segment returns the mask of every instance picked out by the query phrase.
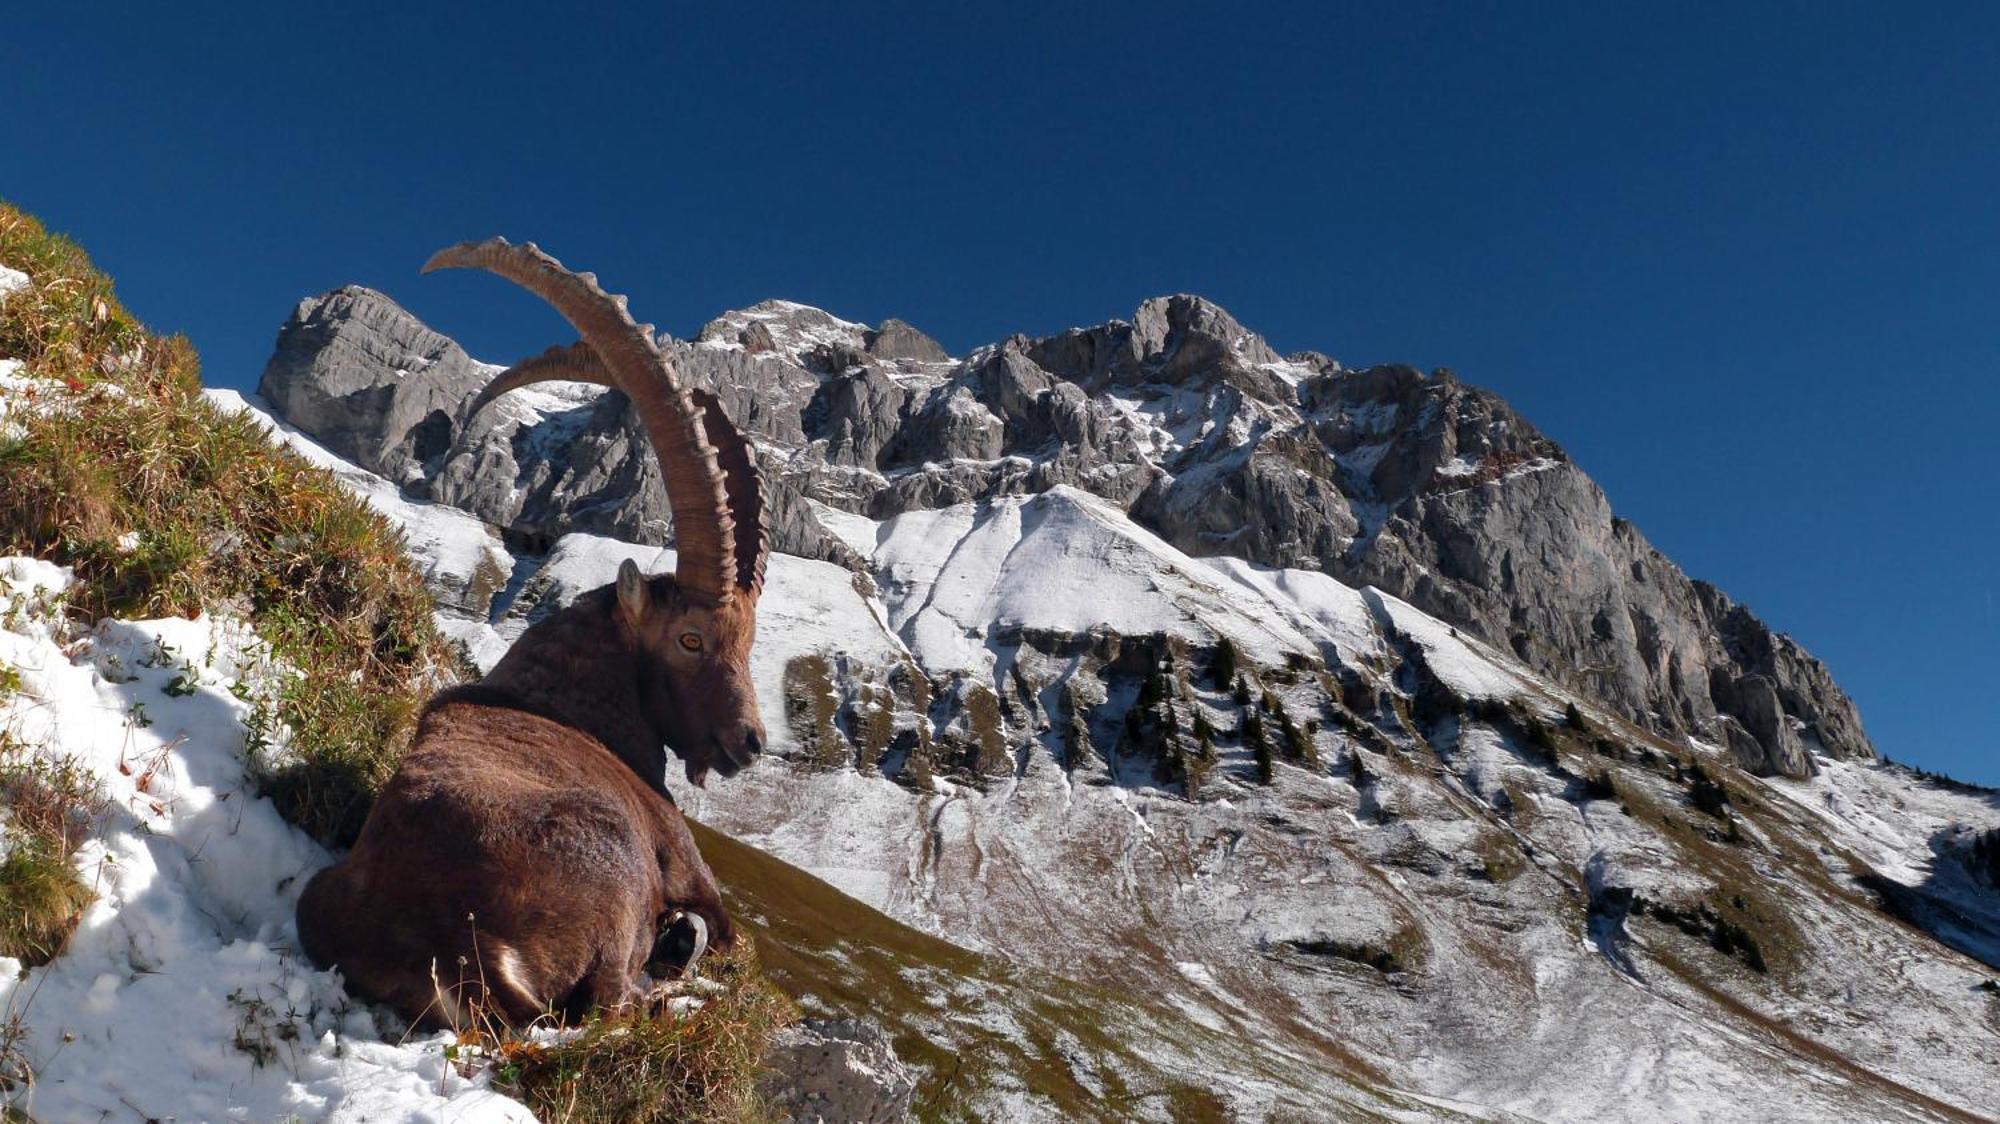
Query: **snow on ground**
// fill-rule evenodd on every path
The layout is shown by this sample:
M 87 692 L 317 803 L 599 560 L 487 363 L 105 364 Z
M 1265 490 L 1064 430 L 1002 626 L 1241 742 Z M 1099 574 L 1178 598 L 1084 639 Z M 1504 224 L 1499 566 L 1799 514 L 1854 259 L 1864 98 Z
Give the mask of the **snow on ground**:
M 36 759 L 73 759 L 102 784 L 110 809 L 73 861 L 97 895 L 65 953 L 34 970 L 0 958 L 0 1019 L 18 1017 L 29 1030 L 22 1047 L 36 1077 L 19 1106 L 37 1120 L 145 1119 L 531 1121 L 523 1107 L 457 1075 L 443 1055 L 449 1034 L 382 1041 L 372 1015 L 349 1001 L 334 975 L 317 971 L 297 953 L 293 914 L 303 881 L 330 857 L 256 794 L 243 769 L 247 701 L 285 674 L 246 624 L 226 617 L 102 622 L 80 638 L 68 635 L 50 601 L 69 585 L 67 572 L 46 562 L 0 559 L 0 663 L 20 671 L 21 688 L 0 703 L 0 727 Z
M 1241 648 L 1273 660 L 1285 652 L 1317 653 L 1318 644 L 1267 603 L 1249 600 L 1211 567 L 1184 554 L 1133 522 L 1118 508 L 1095 496 L 1063 485 L 1033 497 L 1013 497 L 933 511 L 911 512 L 884 522 L 880 547 L 874 555 L 893 627 L 927 670 L 991 672 L 995 661 L 989 642 L 993 634 L 1028 628 L 1080 634 L 1102 629 L 1129 636 L 1163 633 L 1207 642 L 1226 634 Z
M 1459 632 L 1455 628 L 1378 589 L 1370 587 L 1361 592 L 1383 624 L 1421 647 L 1429 667 L 1444 683 L 1465 699 L 1540 700 L 1548 694 L 1547 688 L 1515 662 Z
M 4 298 L 12 293 L 27 288 L 30 283 L 30 278 L 26 273 L 4 266 L 0 266 L 0 298 Z
M 1869 864 L 1877 872 L 1908 885 L 1919 885 L 1934 874 L 1939 838 L 1962 824 L 2000 827 L 2000 794 L 1968 792 L 1921 782 L 1898 767 L 1816 757 L 1821 776 L 1805 780 L 1771 777 L 1758 782 L 1814 818 L 1841 846 Z
M 865 516 L 841 510 L 808 497 L 805 501 L 822 526 L 851 549 L 863 557 L 872 557 L 878 543 L 880 523 Z
M 1236 558 L 1218 555 L 1200 560 L 1243 586 L 1301 633 L 1313 637 L 1331 648 L 1340 663 L 1356 663 L 1368 657 L 1380 657 L 1387 648 L 1363 593 L 1320 571 L 1262 567 Z

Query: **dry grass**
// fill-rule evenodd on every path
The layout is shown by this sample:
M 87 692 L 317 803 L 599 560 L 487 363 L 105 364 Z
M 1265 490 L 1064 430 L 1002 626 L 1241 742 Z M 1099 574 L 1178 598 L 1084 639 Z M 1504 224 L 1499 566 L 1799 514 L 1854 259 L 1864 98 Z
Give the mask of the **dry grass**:
M 70 762 L 32 755 L 8 734 L 0 731 L 0 805 L 6 809 L 5 823 L 0 825 L 0 956 L 13 956 L 29 966 L 45 964 L 61 952 L 95 895 L 70 861 L 103 808 L 103 798 L 88 772 Z

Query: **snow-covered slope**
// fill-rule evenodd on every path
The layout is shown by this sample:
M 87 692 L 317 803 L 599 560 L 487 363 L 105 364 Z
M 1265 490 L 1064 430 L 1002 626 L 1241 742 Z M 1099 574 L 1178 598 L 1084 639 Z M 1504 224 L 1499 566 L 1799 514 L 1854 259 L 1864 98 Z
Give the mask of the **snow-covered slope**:
M 1756 780 L 1716 747 L 1642 731 L 1394 597 L 1312 573 L 1186 556 L 1096 497 L 1060 488 L 869 521 L 849 514 L 831 523 L 868 572 L 778 555 L 762 604 L 755 674 L 779 755 L 727 783 L 680 794 L 688 811 L 925 931 L 1024 967 L 1141 990 L 1225 1041 L 1257 1044 L 1270 1066 L 1218 1062 L 1207 1079 L 1228 1111 L 1243 1118 L 1362 1111 L 1328 1090 L 1375 1082 L 1433 1098 L 1398 1110 L 1445 1116 L 1448 1104 L 1542 1119 L 1976 1119 L 2000 1102 L 2000 997 L 1994 990 L 2000 899 L 1959 860 L 1960 841 L 2000 822 L 1996 796 L 1926 781 L 1894 766 L 1822 759 L 1809 780 Z M 445 620 L 488 662 L 539 612 L 611 577 L 622 557 L 665 569 L 670 554 L 574 534 L 542 556 L 518 556 L 483 614 L 444 608 Z M 446 591 L 464 586 L 491 533 L 346 469 L 347 479 L 412 530 L 411 546 Z M 825 656 L 848 759 L 812 755 L 785 679 L 797 656 Z M 1006 768 L 912 773 L 927 744 L 978 724 L 967 687 L 992 692 Z M 1229 638 L 1254 682 L 1247 704 L 1212 674 L 1218 641 Z M 1246 725 L 1254 712 L 1279 748 L 1266 785 Z M 930 687 L 914 697 L 887 692 L 893 669 L 914 665 Z M 1008 1115 L 1054 1115 L 1047 1102 L 1024 1094 Z M 869 730 L 888 711 L 897 735 L 884 752 Z M 1194 729 L 1213 730 L 1213 759 L 1196 753 Z M 1094 1080 L 1080 1061 L 1064 1080 Z
M 293 913 L 305 876 L 330 861 L 323 848 L 281 819 L 244 776 L 245 719 L 253 698 L 285 674 L 246 624 L 226 617 L 104 622 L 81 634 L 70 633 L 57 606 L 69 573 L 33 558 L 0 558 L 0 666 L 19 671 L 19 687 L 0 698 L 0 727 L 15 750 L 39 763 L 70 762 L 102 786 L 109 809 L 75 858 L 97 896 L 65 951 L 49 965 L 29 970 L 0 957 L 0 1023 L 15 1022 L 26 1036 L 14 1045 L 34 1076 L 10 1103 L 40 1122 L 135 1119 L 532 1121 L 523 1107 L 460 1076 L 444 1056 L 450 1035 L 419 1035 L 385 1042 L 369 1011 L 350 1002 L 334 975 L 317 971 L 294 951 Z

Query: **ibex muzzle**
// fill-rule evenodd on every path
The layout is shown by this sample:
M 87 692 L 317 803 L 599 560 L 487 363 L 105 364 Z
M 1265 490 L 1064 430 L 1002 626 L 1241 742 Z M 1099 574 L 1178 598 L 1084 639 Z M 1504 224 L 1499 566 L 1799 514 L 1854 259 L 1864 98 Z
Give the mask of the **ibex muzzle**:
M 711 771 L 727 777 L 749 764 L 766 744 L 748 668 L 767 547 L 763 496 L 751 449 L 712 395 L 682 386 L 671 357 L 590 274 L 574 274 L 537 248 L 496 239 L 442 250 L 424 269 L 477 266 L 517 282 L 554 305 L 583 337 L 504 371 L 472 401 L 466 420 L 503 393 L 543 380 L 583 380 L 616 388 L 630 399 L 656 452 L 673 515 L 678 556 L 674 575 L 645 576 L 628 560 L 615 580 L 529 629 L 482 681 L 441 692 L 425 708 L 410 752 L 381 794 L 349 855 L 310 880 L 297 912 L 301 942 L 316 965 L 340 968 L 354 992 L 391 1005 L 415 1023 L 458 1026 L 478 1013 L 516 1026 L 549 1012 L 569 1018 L 633 1003 L 653 985 L 647 971 L 687 970 L 705 946 L 728 946 L 735 934 L 714 882 L 664 784 L 667 748 L 683 759 L 689 780 L 702 785 Z

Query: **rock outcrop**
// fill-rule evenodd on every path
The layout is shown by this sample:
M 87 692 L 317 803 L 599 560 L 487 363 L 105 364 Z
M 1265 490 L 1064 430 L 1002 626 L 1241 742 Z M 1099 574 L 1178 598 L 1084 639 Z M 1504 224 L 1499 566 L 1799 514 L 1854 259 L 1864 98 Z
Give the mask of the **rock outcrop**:
M 1851 759 L 1875 755 L 1853 705 L 1819 662 L 1712 587 L 1690 579 L 1613 511 L 1598 485 L 1499 397 L 1452 377 L 1394 365 L 1351 371 L 1315 352 L 1282 357 L 1218 306 L 1185 294 L 1146 301 L 1131 320 L 1034 339 L 1017 335 L 953 361 L 934 340 L 899 320 L 873 328 L 777 300 L 716 318 L 691 343 L 666 340 L 691 382 L 714 390 L 754 441 L 772 493 L 773 542 L 780 551 L 865 569 L 858 554 L 828 528 L 835 511 L 871 518 L 1070 486 L 1105 497 L 1182 551 L 1326 572 L 1352 585 L 1374 585 L 1513 653 L 1542 673 L 1649 727 L 1727 744 L 1752 771 L 1806 776 L 1815 752 Z M 458 505 L 499 528 L 517 550 L 580 529 L 653 544 L 671 540 L 670 518 L 656 469 L 622 396 L 588 387 L 544 387 L 515 395 L 468 423 L 461 414 L 473 388 L 494 372 L 373 290 L 350 286 L 301 303 L 283 329 L 259 390 L 290 423 L 416 496 Z
M 772 1117 L 787 1124 L 896 1124 L 909 1119 L 917 1080 L 898 1058 L 886 1033 L 873 1023 L 849 1019 L 805 1019 L 774 1034 L 765 1061 L 769 1075 L 759 1086 Z

